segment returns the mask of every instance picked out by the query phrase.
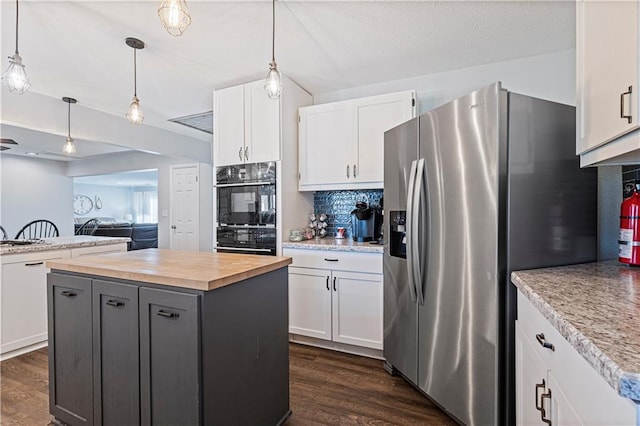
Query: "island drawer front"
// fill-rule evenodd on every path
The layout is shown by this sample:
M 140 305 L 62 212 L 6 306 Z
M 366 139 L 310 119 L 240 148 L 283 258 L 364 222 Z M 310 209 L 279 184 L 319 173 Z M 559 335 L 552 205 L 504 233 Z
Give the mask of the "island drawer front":
M 366 253 L 324 250 L 283 249 L 283 256 L 287 256 L 292 257 L 293 261 L 292 266 L 297 267 L 339 270 L 352 272 L 375 273 L 382 274 L 383 257 L 381 253 Z

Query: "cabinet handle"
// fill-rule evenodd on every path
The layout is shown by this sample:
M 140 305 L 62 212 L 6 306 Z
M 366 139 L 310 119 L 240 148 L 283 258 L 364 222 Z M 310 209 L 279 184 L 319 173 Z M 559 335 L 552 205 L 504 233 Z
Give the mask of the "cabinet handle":
M 242 155 L 243 148 L 241 147 L 240 147 L 238 155 L 239 155 L 240 162 L 241 161 L 243 160 Z
M 631 95 L 632 91 L 632 86 L 629 86 L 627 92 L 625 92 L 621 93 L 620 98 L 620 118 L 627 119 L 629 124 L 632 123 L 632 116 L 630 115 L 624 115 L 624 109 L 625 111 L 624 104 L 624 99 L 625 95 Z
M 336 291 L 337 291 L 336 286 L 336 278 L 338 277 L 333 277 L 333 290 Z
M 542 379 L 542 383 L 540 384 L 536 383 L 535 388 L 535 406 L 538 411 L 542 411 L 542 406 L 540 400 L 540 396 L 539 391 L 542 389 L 544 391 L 546 384 L 544 379 Z
M 174 312 L 169 312 L 161 310 L 160 309 L 157 313 L 158 316 L 161 316 L 167 318 L 175 318 L 179 317 L 179 314 Z
M 550 349 L 551 351 L 555 351 L 555 348 L 553 344 L 546 342 L 545 337 L 546 336 L 542 333 L 538 333 L 540 334 L 536 334 L 536 339 L 540 345 L 544 348 Z
M 45 263 L 42 261 L 38 262 L 30 263 L 25 263 L 25 266 L 29 267 L 33 266 L 37 266 L 42 265 Z
M 249 159 L 248 156 L 248 147 L 245 147 L 244 152 L 244 156 L 246 161 L 250 160 Z
M 175 229 L 173 230 L 177 229 L 176 226 L 177 225 L 171 225 L 171 229 Z
M 353 168 L 353 177 L 356 178 L 357 176 L 356 169 L 357 171 L 356 166 L 354 163 Z
M 119 307 L 123 307 L 125 304 L 124 302 L 115 300 L 109 300 L 106 302 L 106 306 L 107 305 L 119 308 Z
M 330 291 L 329 280 L 330 279 L 329 276 L 326 276 L 326 288 L 329 292 Z
M 348 179 L 350 176 L 350 167 L 351 166 L 347 165 L 346 170 L 346 175 Z
M 61 294 L 62 296 L 69 297 L 75 297 L 77 294 L 75 292 L 69 291 L 62 291 Z
M 332 262 L 337 262 L 340 260 L 338 259 L 328 258 L 324 258 L 325 261 Z
M 552 426 L 552 422 L 551 419 L 547 419 L 546 416 L 546 411 L 544 407 L 544 399 L 549 398 L 549 401 L 551 401 L 552 393 L 551 394 L 551 389 L 548 389 L 547 393 L 543 393 L 541 396 L 541 407 L 540 411 L 541 413 L 541 419 L 542 421 L 550 426 Z

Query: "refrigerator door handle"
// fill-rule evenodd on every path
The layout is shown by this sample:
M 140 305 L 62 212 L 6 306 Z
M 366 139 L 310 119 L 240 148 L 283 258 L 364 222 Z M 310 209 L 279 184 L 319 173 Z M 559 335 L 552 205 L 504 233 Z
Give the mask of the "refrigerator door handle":
M 426 202 L 424 194 L 424 179 L 425 159 L 419 159 L 417 163 L 417 168 L 415 178 L 415 184 L 413 192 L 413 199 L 412 226 L 414 237 L 411 241 L 413 245 L 412 252 L 413 259 L 412 259 L 414 274 L 414 284 L 418 302 L 420 305 L 424 305 L 423 284 L 423 267 L 424 257 L 421 252 L 423 242 L 420 237 L 424 230 L 420 218 L 426 214 Z
M 405 237 L 406 253 L 407 269 L 408 285 L 409 285 L 411 301 L 416 302 L 417 298 L 416 293 L 416 289 L 414 281 L 414 266 L 413 262 L 414 258 L 413 253 L 414 250 L 413 243 L 414 238 L 412 225 L 413 221 L 414 208 L 413 204 L 414 200 L 415 184 L 417 165 L 417 160 L 413 160 L 411 165 L 408 188 L 407 189 L 407 199 L 406 222 Z

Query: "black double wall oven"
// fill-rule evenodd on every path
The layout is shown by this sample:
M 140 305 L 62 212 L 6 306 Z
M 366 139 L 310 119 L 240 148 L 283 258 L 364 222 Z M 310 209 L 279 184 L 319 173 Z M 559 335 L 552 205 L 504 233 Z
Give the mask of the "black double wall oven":
M 266 162 L 218 167 L 216 171 L 216 184 L 217 232 L 216 251 L 221 252 L 270 255 L 276 255 L 276 235 L 277 230 L 276 213 L 276 162 Z

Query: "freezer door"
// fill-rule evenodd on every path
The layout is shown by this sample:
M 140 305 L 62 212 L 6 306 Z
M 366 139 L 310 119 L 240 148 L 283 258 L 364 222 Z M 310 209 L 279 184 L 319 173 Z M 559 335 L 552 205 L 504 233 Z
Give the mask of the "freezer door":
M 500 164 L 501 160 L 499 115 L 500 101 L 506 96 L 497 84 L 480 90 L 420 116 L 420 133 L 419 156 L 425 159 L 424 187 L 426 200 L 425 225 L 420 234 L 422 255 L 427 261 L 422 283 L 423 303 L 418 305 L 419 326 L 418 357 L 418 386 L 457 419 L 466 425 L 492 425 L 496 423 L 496 375 L 498 327 L 498 228 Z
M 383 314 L 384 320 L 384 332 L 383 351 L 385 359 L 409 380 L 417 384 L 417 306 L 415 300 L 415 290 L 411 285 L 407 269 L 407 261 L 404 255 L 404 223 L 406 219 L 407 201 L 410 192 L 408 188 L 412 163 L 416 162 L 418 149 L 418 120 L 414 119 L 386 132 L 384 138 L 384 186 L 385 190 L 384 209 L 384 304 Z

